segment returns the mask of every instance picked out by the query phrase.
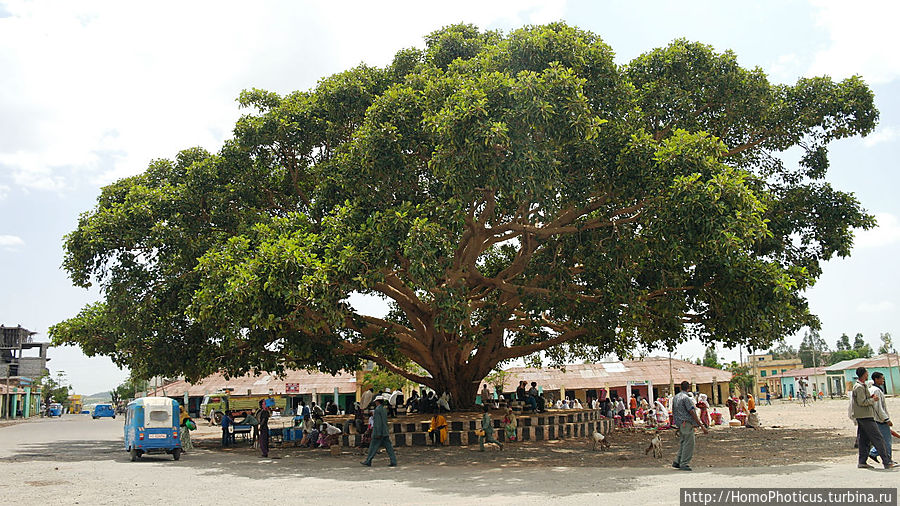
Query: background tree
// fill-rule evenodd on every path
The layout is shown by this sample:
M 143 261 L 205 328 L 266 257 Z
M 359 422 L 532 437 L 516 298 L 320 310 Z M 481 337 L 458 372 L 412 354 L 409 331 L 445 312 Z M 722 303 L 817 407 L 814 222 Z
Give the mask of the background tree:
M 852 349 L 850 342 L 849 337 L 845 332 L 840 337 L 836 344 L 836 350 L 843 351 L 847 351 Z
M 69 403 L 69 396 L 72 388 L 68 381 L 64 372 L 59 371 L 54 379 L 49 373 L 42 376 L 39 380 L 41 391 L 42 400 L 45 405 L 52 403 L 59 403 L 68 409 Z
M 814 330 L 807 330 L 800 345 L 797 355 L 801 360 L 804 368 L 824 366 L 827 363 L 829 350 L 827 344 L 818 331 Z
M 855 336 L 853 346 L 853 351 L 855 351 L 860 358 L 869 358 L 873 355 L 873 351 L 870 345 L 866 343 L 862 334 L 858 332 Z
M 724 368 L 733 374 L 730 384 L 733 389 L 737 389 L 743 394 L 752 393 L 754 380 L 750 365 L 744 364 L 739 364 L 733 361 Z
M 147 388 L 147 381 L 138 379 L 131 375 L 128 379 L 119 385 L 114 389 L 110 391 L 111 402 L 116 406 L 120 402 L 126 402 L 136 397 L 141 392 L 145 391 Z
M 717 368 L 721 369 L 723 364 L 720 364 L 717 354 L 715 345 L 711 343 L 706 349 L 702 361 L 698 361 L 700 366 L 701 365 L 708 367 Z
M 797 351 L 792 346 L 788 345 L 783 338 L 776 342 L 774 346 L 768 350 L 774 360 L 778 360 L 796 358 L 798 357 Z
M 485 377 L 484 381 L 493 387 L 493 391 L 502 392 L 505 384 L 506 379 L 510 374 L 502 369 L 496 368 L 489 374 Z
M 821 262 L 850 254 L 854 229 L 875 224 L 853 196 L 826 183 L 828 145 L 834 140 L 872 132 L 878 118 L 872 92 L 861 79 L 802 78 L 794 85 L 771 84 L 760 69 L 744 69 L 734 54 L 684 40 L 647 52 L 624 66 L 615 64 L 613 51 L 595 34 L 556 22 L 500 34 L 465 25 L 450 26 L 427 36 L 425 50 L 401 50 L 387 68 L 358 67 L 323 79 L 314 89 L 282 96 L 261 90 L 244 91 L 238 102 L 251 111 L 237 122 L 233 137 L 216 155 L 194 148 L 104 188 L 94 209 L 80 217 L 78 228 L 66 237 L 64 266 L 78 287 L 99 282 L 104 299 L 50 329 L 55 342 L 79 344 L 88 355 L 103 354 L 143 376 L 184 374 L 193 379 L 221 369 L 231 373 L 305 366 L 331 372 L 356 368 L 363 359 L 437 390 L 449 390 L 460 405 L 473 404 L 478 383 L 496 366 L 518 357 L 536 357 L 556 364 L 643 349 L 670 349 L 689 338 L 765 350 L 775 338 L 818 325 L 803 294 L 822 273 Z M 378 297 L 391 304 L 390 314 L 364 314 L 348 302 L 354 293 Z M 792 147 L 803 153 L 799 164 L 786 163 L 778 156 Z M 419 375 L 399 365 L 407 360 L 428 372 Z
M 392 391 L 398 388 L 402 389 L 415 386 L 416 385 L 405 377 L 384 368 L 377 366 L 370 371 L 366 372 L 363 376 L 363 382 L 365 386 L 373 388 L 376 393 L 383 392 L 388 389 Z
M 838 350 L 829 354 L 828 359 L 828 366 L 842 361 L 847 360 L 855 359 L 860 357 L 857 351 L 853 350 Z

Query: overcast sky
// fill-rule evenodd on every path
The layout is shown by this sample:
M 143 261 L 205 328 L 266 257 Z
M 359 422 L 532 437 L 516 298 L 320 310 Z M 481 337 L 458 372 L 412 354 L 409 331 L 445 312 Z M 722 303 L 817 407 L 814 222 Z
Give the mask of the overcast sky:
M 874 347 L 881 332 L 897 333 L 900 242 L 897 163 L 900 134 L 900 37 L 896 25 L 900 12 L 895 2 L 781 0 L 737 3 L 716 1 L 660 2 L 533 1 L 373 2 L 49 2 L 0 0 L 0 280 L 0 324 L 26 326 L 47 341 L 47 327 L 72 316 L 99 294 L 73 287 L 60 267 L 62 236 L 74 228 L 79 214 L 92 208 L 101 186 L 144 170 L 151 158 L 171 158 L 181 149 L 197 145 L 216 152 L 240 114 L 235 100 L 242 89 L 256 87 L 283 93 L 312 88 L 319 79 L 357 64 L 386 65 L 400 48 L 423 45 L 423 36 L 442 26 L 461 21 L 487 28 L 509 30 L 525 24 L 562 20 L 599 34 L 615 50 L 620 64 L 680 36 L 711 44 L 719 50 L 734 49 L 744 67 L 762 67 L 774 82 L 793 83 L 798 77 L 827 74 L 838 79 L 860 73 L 874 89 L 882 119 L 875 133 L 864 139 L 843 140 L 832 146 L 829 180 L 840 189 L 854 192 L 880 223 L 879 229 L 859 234 L 852 258 L 830 261 L 819 283 L 808 294 L 814 311 L 822 317 L 824 337 L 832 347 L 840 334 L 861 332 Z M 79 394 L 111 389 L 128 375 L 105 358 L 86 358 L 75 348 L 52 348 L 50 370 L 66 372 Z M 685 343 L 675 354 L 696 357 L 704 352 L 700 343 Z M 737 356 L 737 350 L 719 350 L 728 360 Z M 798 345 L 799 335 L 787 340 Z

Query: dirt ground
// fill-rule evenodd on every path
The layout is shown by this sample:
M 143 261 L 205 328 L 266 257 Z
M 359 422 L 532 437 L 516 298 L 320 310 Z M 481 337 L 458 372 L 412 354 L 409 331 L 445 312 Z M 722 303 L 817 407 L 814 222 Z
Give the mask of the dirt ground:
M 170 455 L 150 455 L 132 463 L 122 444 L 122 419 L 92 419 L 83 415 L 36 419 L 0 428 L 0 504 L 180 504 L 226 500 L 241 504 L 280 504 L 293 500 L 313 500 L 317 505 L 376 504 L 468 505 L 627 504 L 679 504 L 680 490 L 686 487 L 827 487 L 872 487 L 897 490 L 898 471 L 856 469 L 856 451 L 852 449 L 853 426 L 846 417 L 846 401 L 823 401 L 806 408 L 793 403 L 759 407 L 764 430 L 718 427 L 708 435 L 698 435 L 692 473 L 686 474 L 670 467 L 676 440 L 671 430 L 663 435 L 663 457 L 657 460 L 642 453 L 650 435 L 636 432 L 614 431 L 609 451 L 592 451 L 584 438 L 559 441 L 511 443 L 502 452 L 494 447 L 481 454 L 476 447 L 398 447 L 398 467 L 388 467 L 387 457 L 379 454 L 371 468 L 360 467 L 361 449 L 345 448 L 339 457 L 324 450 L 273 447 L 266 459 L 248 445 L 222 450 L 218 444 L 219 428 L 202 424 L 197 434 L 198 447 L 175 462 Z M 900 399 L 889 399 L 889 408 L 900 413 Z

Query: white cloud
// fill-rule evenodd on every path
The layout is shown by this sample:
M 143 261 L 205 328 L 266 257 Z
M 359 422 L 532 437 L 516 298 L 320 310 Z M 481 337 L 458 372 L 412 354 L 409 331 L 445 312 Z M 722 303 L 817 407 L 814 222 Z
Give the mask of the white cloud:
M 10 188 L 8 185 L 0 184 L 0 201 L 4 200 L 8 195 L 10 190 Z
M 423 37 L 438 27 L 459 21 L 475 23 L 483 28 L 548 22 L 563 18 L 566 0 L 508 0 L 489 2 L 466 0 L 453 2 L 333 3 L 265 2 L 248 9 L 242 2 L 159 2 L 152 5 L 113 1 L 74 2 L 35 2 L 15 0 L 6 3 L 7 17 L 0 17 L 0 65 L 4 75 L 0 85 L 0 168 L 18 188 L 61 191 L 83 182 L 98 184 L 143 171 L 152 158 L 172 157 L 181 149 L 198 145 L 215 152 L 229 135 L 240 113 L 234 100 L 243 88 L 258 87 L 283 93 L 313 87 L 319 78 L 364 62 L 373 65 L 389 64 L 395 52 L 404 47 L 423 46 Z
M 767 69 L 767 73 L 771 81 L 776 82 L 794 82 L 802 72 L 800 60 L 796 53 L 787 53 L 779 56 L 776 61 L 770 64 Z
M 13 250 L 17 248 L 25 245 L 25 243 L 20 237 L 12 235 L 0 235 L 0 248 L 9 250 Z
M 894 310 L 895 306 L 893 302 L 886 300 L 875 303 L 865 302 L 861 302 L 857 307 L 858 312 L 868 313 L 872 313 L 889 312 Z
M 900 76 L 900 52 L 896 51 L 900 43 L 900 33 L 896 25 L 900 15 L 900 3 L 892 0 L 874 0 L 855 2 L 840 0 L 811 0 L 812 6 L 818 10 L 815 14 L 816 24 L 827 31 L 831 40 L 830 45 L 816 54 L 810 69 L 811 75 L 828 74 L 836 78 L 843 78 L 859 73 L 870 83 L 886 83 Z
M 889 126 L 880 128 L 865 138 L 863 142 L 866 147 L 872 147 L 879 144 L 892 141 L 900 137 L 900 129 Z
M 894 244 L 900 241 L 900 220 L 894 215 L 890 213 L 875 213 L 878 224 L 876 228 L 869 230 L 862 230 L 857 232 L 854 243 L 857 248 L 875 248 Z

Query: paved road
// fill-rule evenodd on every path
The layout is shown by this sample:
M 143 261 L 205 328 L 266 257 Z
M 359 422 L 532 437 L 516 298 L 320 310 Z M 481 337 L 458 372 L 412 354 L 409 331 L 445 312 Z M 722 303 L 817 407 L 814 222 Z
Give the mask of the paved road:
M 228 503 L 281 504 L 298 501 L 331 504 L 498 504 L 596 504 L 600 501 L 616 504 L 677 504 L 679 487 L 803 487 L 898 487 L 900 472 L 856 470 L 853 458 L 822 464 L 803 464 L 800 450 L 797 465 L 767 468 L 744 468 L 697 470 L 690 474 L 660 467 L 649 469 L 604 469 L 555 467 L 525 468 L 498 468 L 485 465 L 427 467 L 403 461 L 403 449 L 398 450 L 401 466 L 388 469 L 386 457 L 380 455 L 372 469 L 360 467 L 358 455 L 334 456 L 286 451 L 281 459 L 262 459 L 245 449 L 225 452 L 218 450 L 199 450 L 186 454 L 177 463 L 169 456 L 149 456 L 132 464 L 122 447 L 122 419 L 93 420 L 83 415 L 68 415 L 60 419 L 44 419 L 0 428 L 0 504 L 28 505 L 33 504 L 220 504 L 225 497 Z

